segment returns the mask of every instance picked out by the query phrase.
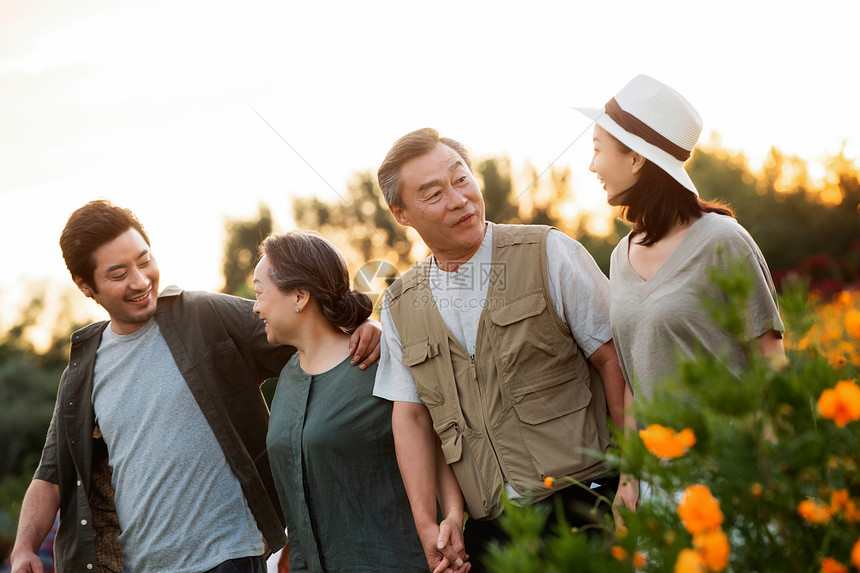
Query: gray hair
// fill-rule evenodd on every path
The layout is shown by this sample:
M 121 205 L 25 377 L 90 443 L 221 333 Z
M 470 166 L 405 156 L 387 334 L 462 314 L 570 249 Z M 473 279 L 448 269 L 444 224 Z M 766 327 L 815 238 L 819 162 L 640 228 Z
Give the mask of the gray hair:
M 410 160 L 433 151 L 440 142 L 460 155 L 467 167 L 471 170 L 471 163 L 468 153 L 463 145 L 457 141 L 450 138 L 440 137 L 437 130 L 430 128 L 423 128 L 406 134 L 397 140 L 387 154 L 378 170 L 377 176 L 380 188 L 388 206 L 403 208 L 400 172 L 403 165 Z

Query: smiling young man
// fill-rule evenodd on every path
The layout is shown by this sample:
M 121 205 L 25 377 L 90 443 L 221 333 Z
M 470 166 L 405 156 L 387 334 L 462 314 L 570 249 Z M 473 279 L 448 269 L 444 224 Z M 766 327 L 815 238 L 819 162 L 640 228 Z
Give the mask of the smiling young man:
M 253 301 L 227 295 L 187 291 L 170 286 L 158 296 L 159 270 L 143 227 L 130 211 L 96 200 L 73 212 L 59 240 L 66 264 L 79 290 L 105 308 L 110 320 L 91 324 L 73 335 L 69 364 L 61 379 L 54 413 L 39 467 L 24 499 L 12 560 L 13 573 L 42 571 L 36 551 L 60 510 L 60 523 L 55 542 L 55 563 L 57 572 L 101 571 L 146 573 L 265 572 L 265 556 L 284 545 L 284 527 L 265 449 L 268 410 L 259 390 L 263 380 L 276 376 L 295 349 L 268 344 L 263 325 L 253 314 Z M 376 326 L 368 326 L 355 354 L 375 346 Z M 365 358 L 365 365 L 375 360 L 375 349 Z
M 489 541 L 504 537 L 496 519 L 502 511 L 502 489 L 513 499 L 546 503 L 558 496 L 572 525 L 583 525 L 589 518 L 577 513 L 576 503 L 595 503 L 577 487 L 546 487 L 543 478 L 567 476 L 591 485 L 599 494 L 614 495 L 618 480 L 603 463 L 582 452 L 608 447 L 607 409 L 617 427 L 625 426 L 624 405 L 633 399 L 623 379 L 610 334 L 608 281 L 581 245 L 553 228 L 535 225 L 500 225 L 485 221 L 484 201 L 463 145 L 426 128 L 401 137 L 390 150 L 378 171 L 379 184 L 395 220 L 416 230 L 433 254 L 405 273 L 387 289 L 382 309 L 383 347 L 374 393 L 394 402 L 393 425 L 398 461 L 428 562 L 436 571 L 463 569 L 467 553 L 479 563 Z M 635 506 L 635 492 L 621 484 L 617 500 Z M 462 533 L 464 503 L 470 518 Z M 437 522 L 437 499 L 443 511 L 441 523 Z

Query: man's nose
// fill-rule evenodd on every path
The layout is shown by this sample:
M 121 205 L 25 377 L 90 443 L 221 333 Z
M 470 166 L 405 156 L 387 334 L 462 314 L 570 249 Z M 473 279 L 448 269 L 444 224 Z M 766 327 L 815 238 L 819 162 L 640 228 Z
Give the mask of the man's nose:
M 130 271 L 129 285 L 132 289 L 137 290 L 144 290 L 150 286 L 150 279 L 139 269 L 135 268 Z
M 466 193 L 451 187 L 448 194 L 448 205 L 449 209 L 453 210 L 458 209 L 464 207 L 468 203 L 468 199 Z

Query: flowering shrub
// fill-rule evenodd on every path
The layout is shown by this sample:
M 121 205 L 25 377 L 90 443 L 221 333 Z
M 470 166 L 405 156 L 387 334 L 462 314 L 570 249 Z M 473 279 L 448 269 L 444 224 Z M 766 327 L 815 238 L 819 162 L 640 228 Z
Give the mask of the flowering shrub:
M 842 293 L 830 303 L 820 304 L 797 289 L 787 289 L 779 303 L 789 334 L 785 341 L 789 363 L 777 368 L 757 354 L 754 343 L 748 346 L 749 366 L 739 376 L 730 372 L 719 358 L 703 356 L 681 364 L 677 376 L 662 383 L 651 402 L 636 402 L 636 419 L 643 430 L 617 436 L 619 447 L 603 457 L 626 475 L 638 476 L 649 487 L 636 512 L 620 509 L 625 527 L 617 529 L 608 517 L 601 535 L 586 535 L 560 525 L 553 535 L 542 537 L 530 529 L 528 523 L 545 523 L 546 513 L 536 517 L 534 506 L 509 507 L 504 520 L 513 528 L 510 542 L 493 548 L 486 563 L 487 570 L 510 573 L 579 571 L 668 573 L 860 571 L 860 304 L 859 293 Z M 714 275 L 726 299 L 713 307 L 714 316 L 732 333 L 744 333 L 743 309 L 749 282 L 732 272 Z M 554 478 L 552 487 L 564 487 L 563 478 Z

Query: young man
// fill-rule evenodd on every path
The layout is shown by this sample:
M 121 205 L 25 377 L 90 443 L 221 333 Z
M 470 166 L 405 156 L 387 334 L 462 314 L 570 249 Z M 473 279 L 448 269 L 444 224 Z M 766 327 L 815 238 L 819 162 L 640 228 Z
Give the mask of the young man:
M 295 349 L 268 345 L 263 325 L 252 312 L 253 301 L 225 295 L 168 288 L 158 296 L 159 271 L 143 227 L 130 211 L 96 200 L 72 213 L 60 239 L 64 260 L 79 290 L 105 308 L 111 320 L 92 324 L 73 334 L 69 365 L 63 375 L 41 462 L 24 500 L 12 558 L 13 573 L 42 571 L 36 552 L 59 510 L 60 524 L 55 541 L 56 571 L 112 571 L 191 573 L 232 571 L 265 572 L 265 556 L 284 545 L 284 527 L 265 449 L 268 411 L 259 388 L 265 379 L 276 376 Z M 377 346 L 378 328 L 366 324 L 352 342 L 360 355 Z M 379 349 L 370 351 L 363 364 L 375 361 Z
M 374 394 L 394 401 L 393 424 L 398 460 L 428 561 L 437 571 L 461 567 L 467 551 L 477 563 L 488 541 L 502 537 L 496 519 L 502 510 L 501 489 L 506 489 L 509 497 L 538 501 L 560 495 L 573 525 L 585 522 L 572 508 L 578 500 L 593 505 L 594 496 L 576 500 L 582 490 L 562 480 L 554 490 L 544 484 L 544 477 L 572 477 L 611 497 L 619 480 L 604 465 L 582 451 L 605 449 L 608 444 L 607 408 L 618 428 L 625 424 L 623 410 L 632 400 L 621 373 L 610 332 L 608 282 L 582 245 L 548 226 L 496 225 L 485 221 L 483 196 L 470 170 L 469 157 L 462 145 L 427 128 L 407 134 L 395 143 L 378 171 L 379 184 L 394 218 L 417 231 L 433 255 L 408 271 L 387 289 L 382 310 L 383 350 Z M 616 500 L 635 506 L 635 491 L 622 484 Z M 464 500 L 470 519 L 465 526 L 465 551 L 461 533 Z M 437 497 L 444 513 L 440 526 L 436 520 Z

